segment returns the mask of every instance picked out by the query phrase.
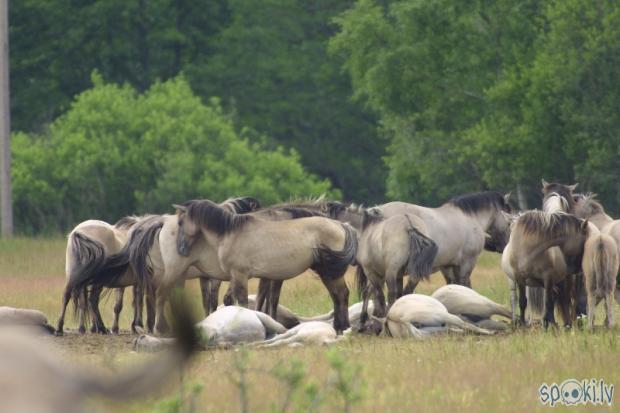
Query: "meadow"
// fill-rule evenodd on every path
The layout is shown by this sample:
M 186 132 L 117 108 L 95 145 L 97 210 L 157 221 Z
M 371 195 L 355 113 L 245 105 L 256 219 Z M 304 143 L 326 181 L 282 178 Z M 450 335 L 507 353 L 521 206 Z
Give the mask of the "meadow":
M 200 352 L 182 376 L 176 371 L 170 372 L 172 382 L 166 390 L 150 399 L 128 403 L 92 401 L 94 411 L 140 412 L 145 411 L 177 411 L 176 398 L 180 391 L 187 396 L 194 388 L 193 409 L 200 412 L 236 412 L 244 409 L 251 412 L 279 411 L 432 412 L 457 411 L 495 412 L 546 411 L 550 408 L 539 403 L 538 387 L 543 383 L 560 383 L 567 379 L 604 379 L 607 384 L 620 384 L 620 359 L 618 329 L 608 331 L 600 329 L 593 333 L 578 329 L 545 331 L 537 326 L 493 337 L 448 335 L 420 341 L 394 339 L 386 337 L 353 336 L 330 347 L 212 350 Z M 64 258 L 65 240 L 61 238 L 17 238 L 0 241 L 0 305 L 39 309 L 47 315 L 51 324 L 55 324 L 59 314 L 61 294 L 64 283 Z M 147 359 L 156 360 L 157 356 L 132 352 L 132 336 L 126 331 L 117 336 L 79 335 L 71 334 L 43 339 L 57 345 L 70 363 L 80 363 L 103 372 L 110 372 Z M 284 284 L 281 303 L 302 315 L 315 315 L 329 311 L 331 303 L 320 281 L 310 273 Z M 500 268 L 498 254 L 483 253 L 471 278 L 474 288 L 495 301 L 509 305 L 508 284 Z M 188 281 L 186 286 L 197 315 L 202 314 L 197 281 Z M 430 282 L 420 284 L 418 292 L 430 293 L 444 282 L 440 275 L 433 275 Z M 131 294 L 128 290 L 120 327 L 128 329 L 132 314 L 130 307 Z M 113 301 L 109 295 L 101 307 L 107 324 L 111 326 Z M 618 411 L 613 407 L 590 405 L 576 407 L 580 411 Z M 571 408 L 558 405 L 555 409 L 562 412 Z M 66 327 L 75 327 L 75 323 L 70 317 Z M 349 303 L 357 301 L 352 291 Z M 620 319 L 620 312 L 616 304 L 616 319 Z M 598 323 L 604 318 L 600 307 Z M 184 407 L 187 411 L 192 409 L 188 401 Z M 251 291 L 257 287 L 253 281 Z

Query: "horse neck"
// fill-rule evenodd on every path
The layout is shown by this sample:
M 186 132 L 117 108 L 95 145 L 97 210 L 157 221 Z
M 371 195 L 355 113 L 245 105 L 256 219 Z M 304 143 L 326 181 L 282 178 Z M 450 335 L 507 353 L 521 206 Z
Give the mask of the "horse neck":
M 360 231 L 362 230 L 363 218 L 363 212 L 352 211 L 348 208 L 338 215 L 337 220 L 343 222 L 347 222 L 357 230 Z
M 476 225 L 483 229 L 484 232 L 488 231 L 495 218 L 495 214 L 499 212 L 493 208 L 482 209 L 479 211 L 472 213 L 466 213 L 457 207 L 457 208 L 466 218 L 472 225 Z

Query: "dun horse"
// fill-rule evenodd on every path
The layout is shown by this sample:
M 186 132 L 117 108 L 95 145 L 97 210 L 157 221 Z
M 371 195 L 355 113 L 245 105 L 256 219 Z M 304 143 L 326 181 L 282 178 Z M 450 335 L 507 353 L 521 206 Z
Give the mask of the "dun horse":
M 554 286 L 560 289 L 562 315 L 565 325 L 571 325 L 570 306 L 567 288 L 563 283 L 567 275 L 577 272 L 580 267 L 585 242 L 589 234 L 588 222 L 564 213 L 549 213 L 538 211 L 529 211 L 519 216 L 513 225 L 509 242 L 504 251 L 502 258 L 502 267 L 512 282 L 511 289 L 511 298 L 513 321 L 516 321 L 516 286 L 519 292 L 520 320 L 525 325 L 525 311 L 527 304 L 525 291 L 526 285 L 538 287 L 543 286 L 545 291 L 544 298 L 545 315 L 543 321 L 545 327 L 554 322 Z
M 595 311 L 596 305 L 604 298 L 607 317 L 605 323 L 608 327 L 614 325 L 613 310 L 613 297 L 616 287 L 616 277 L 618 273 L 619 250 L 617 242 L 611 235 L 617 227 L 615 223 L 605 212 L 601 204 L 594 200 L 594 195 L 574 197 L 571 190 L 567 192 L 561 190 L 573 188 L 556 184 L 561 191 L 548 193 L 545 198 L 545 204 L 548 208 L 555 207 L 563 208 L 579 217 L 586 218 L 590 221 L 590 235 L 585 243 L 582 266 L 587 303 L 588 324 L 591 329 L 594 325 Z
M 478 257 L 484 249 L 502 252 L 508 240 L 510 223 L 506 213 L 511 213 L 511 208 L 508 202 L 509 194 L 504 196 L 498 192 L 486 191 L 457 197 L 437 208 L 429 208 L 402 202 L 391 202 L 378 207 L 384 216 L 389 217 L 396 215 L 410 214 L 418 217 L 425 223 L 428 233 L 425 234 L 437 244 L 438 250 L 432 265 L 433 271 L 440 270 L 448 283 L 455 283 L 471 287 L 470 276 Z M 408 285 L 406 292 L 412 292 L 416 286 L 415 283 Z
M 285 280 L 296 276 L 310 268 L 317 272 L 329 292 L 334 304 L 334 327 L 339 334 L 349 326 L 347 306 L 349 292 L 344 279 L 344 274 L 349 264 L 353 262 L 357 249 L 357 237 L 352 227 L 323 217 L 311 217 L 285 221 L 268 221 L 249 215 L 234 214 L 207 200 L 187 202 L 177 207 L 178 222 L 177 249 L 180 255 L 187 256 L 197 250 L 209 254 L 214 247 L 222 271 L 229 275 L 234 298 L 239 305 L 248 306 L 247 282 L 250 276 L 275 280 Z M 197 240 L 205 240 L 202 244 L 195 245 Z

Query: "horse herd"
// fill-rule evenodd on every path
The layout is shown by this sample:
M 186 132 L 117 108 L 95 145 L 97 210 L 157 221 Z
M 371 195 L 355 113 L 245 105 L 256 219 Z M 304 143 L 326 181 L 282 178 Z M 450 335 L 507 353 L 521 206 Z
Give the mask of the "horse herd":
M 247 343 L 264 347 L 337 342 L 352 328 L 399 337 L 420 338 L 443 331 L 488 334 L 507 329 L 506 324 L 490 318 L 495 315 L 511 318 L 515 325 L 526 323 L 526 306 L 531 314 L 544 312 L 543 325 L 555 324 L 554 312 L 557 302 L 565 325 L 570 326 L 576 317 L 587 313 L 589 326 L 593 328 L 595 304 L 605 299 L 607 327 L 613 326 L 613 302 L 619 266 L 620 220 L 613 220 L 592 194 L 575 194 L 575 185 L 549 184 L 543 180 L 543 210 L 516 212 L 509 205 L 509 195 L 490 191 L 459 196 L 434 209 L 398 201 L 368 208 L 319 199 L 262 208 L 256 198 L 233 198 L 219 204 L 206 200 L 192 200 L 176 206 L 176 214 L 127 217 L 113 225 L 92 219 L 79 224 L 69 233 L 66 254 L 66 285 L 63 293 L 61 315 L 56 329 L 48 326 L 46 317 L 38 311 L 0 307 L 0 324 L 41 325 L 62 335 L 68 302 L 73 299 L 79 319 L 79 331 L 83 333 L 90 318 L 93 332 L 108 333 L 98 308 L 103 288 L 116 289 L 112 331 L 118 333 L 125 287 L 134 287 L 132 331 L 144 331 L 142 313 L 146 296 L 147 329 L 160 335 L 170 333 L 164 312 L 165 302 L 170 301 L 174 321 L 171 339 L 142 335 L 135 340 L 136 348 L 174 347 L 162 363 L 149 363 L 113 379 L 66 368 L 53 351 L 41 347 L 41 343 L 6 329 L 0 330 L 0 396 L 11 411 L 80 411 L 84 398 L 91 394 L 119 398 L 145 394 L 163 383 L 171 370 L 185 362 L 196 346 Z M 333 301 L 333 312 L 309 318 L 301 317 L 278 303 L 283 282 L 310 269 L 317 273 Z M 511 311 L 471 289 L 470 275 L 480 254 L 484 249 L 502 254 L 501 265 L 510 283 Z M 195 325 L 181 294 L 170 294 L 190 278 L 199 278 L 206 318 Z M 417 283 L 439 270 L 447 283 L 430 296 L 414 293 Z M 344 275 L 350 265 L 356 266 L 356 285 L 363 301 L 348 307 L 349 292 Z M 230 282 L 223 306 L 217 306 L 221 281 Z M 248 295 L 248 278 L 259 278 L 258 295 Z M 33 384 L 42 391 L 34 398 L 30 390 Z M 521 310 L 517 319 L 517 301 Z

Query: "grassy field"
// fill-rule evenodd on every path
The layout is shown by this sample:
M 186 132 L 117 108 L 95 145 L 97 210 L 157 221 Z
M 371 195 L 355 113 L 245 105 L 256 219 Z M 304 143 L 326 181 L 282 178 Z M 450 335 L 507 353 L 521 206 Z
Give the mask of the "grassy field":
M 538 388 L 543 383 L 560 383 L 566 379 L 602 378 L 607 383 L 620 384 L 620 359 L 618 330 L 591 333 L 578 330 L 545 332 L 537 327 L 495 337 L 459 336 L 444 336 L 423 341 L 401 340 L 382 337 L 355 336 L 341 342 L 329 349 L 320 347 L 268 350 L 213 350 L 200 353 L 184 376 L 185 391 L 197 383 L 203 387 L 196 399 L 197 412 L 234 412 L 240 410 L 237 362 L 249 369 L 246 376 L 248 412 L 280 411 L 288 386 L 273 375 L 274 366 L 287 367 L 297 363 L 306 369 L 302 383 L 312 382 L 321 390 L 336 377 L 327 355 L 345 361 L 344 374 L 351 374 L 355 392 L 362 396 L 350 409 L 357 412 L 442 412 L 446 411 L 505 412 L 541 411 L 551 409 L 539 403 Z M 54 325 L 59 314 L 61 293 L 64 282 L 64 239 L 17 239 L 0 242 L 0 305 L 40 309 Z M 58 344 L 64 355 L 73 362 L 104 370 L 118 369 L 149 356 L 131 352 L 132 336 L 126 333 L 118 336 L 69 335 L 44 339 Z M 330 310 L 330 301 L 321 283 L 308 273 L 284 285 L 281 303 L 301 314 L 314 315 Z M 483 254 L 472 278 L 474 288 L 498 302 L 508 304 L 509 296 L 506 280 L 499 267 L 499 254 Z M 149 400 L 124 404 L 94 401 L 92 407 L 99 411 L 166 411 L 161 398 L 176 396 L 180 387 L 179 372 L 171 372 L 172 382 L 167 391 Z M 343 397 L 335 390 L 326 391 L 317 411 L 344 411 Z M 191 281 L 186 285 L 198 315 L 200 310 L 197 282 Z M 431 282 L 419 286 L 419 292 L 430 293 L 442 284 L 442 277 L 434 275 Z M 299 389 L 288 411 L 300 411 L 305 399 L 304 389 Z M 128 292 L 121 327 L 128 328 L 132 314 L 129 305 L 131 297 Z M 578 406 L 577 411 L 618 411 L 617 406 Z M 112 318 L 112 300 L 108 298 L 103 307 L 103 314 L 109 326 Z M 74 321 L 69 319 L 66 327 L 75 327 Z M 554 408 L 561 411 L 570 409 L 559 405 Z

